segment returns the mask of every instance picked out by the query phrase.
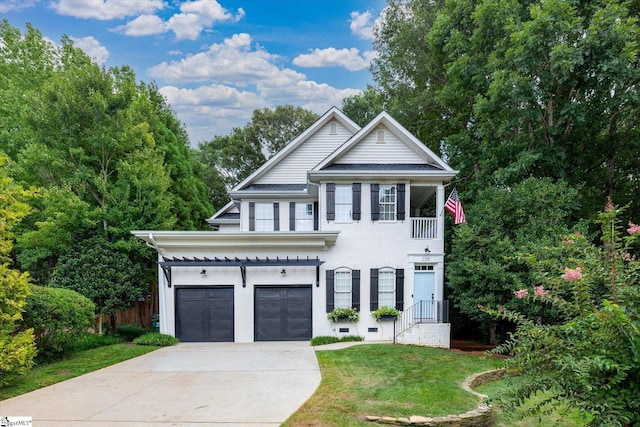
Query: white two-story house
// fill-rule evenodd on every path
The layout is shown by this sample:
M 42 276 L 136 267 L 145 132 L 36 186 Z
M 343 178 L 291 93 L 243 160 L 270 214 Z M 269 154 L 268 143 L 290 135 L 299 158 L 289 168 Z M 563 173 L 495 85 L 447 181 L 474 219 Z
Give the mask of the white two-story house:
M 445 185 L 458 173 L 386 113 L 382 113 L 362 129 L 337 109 L 333 108 L 250 176 L 230 191 L 231 202 L 208 220 L 214 231 L 133 231 L 136 235 L 158 251 L 160 331 L 186 341 L 229 341 L 242 342 L 288 340 L 305 340 L 324 335 L 360 335 L 366 340 L 388 340 L 449 348 L 448 307 L 443 295 Z M 359 322 L 330 322 L 326 314 L 337 307 L 355 307 L 360 313 Z M 394 307 L 403 312 L 397 321 L 375 321 L 370 312 L 383 305 Z

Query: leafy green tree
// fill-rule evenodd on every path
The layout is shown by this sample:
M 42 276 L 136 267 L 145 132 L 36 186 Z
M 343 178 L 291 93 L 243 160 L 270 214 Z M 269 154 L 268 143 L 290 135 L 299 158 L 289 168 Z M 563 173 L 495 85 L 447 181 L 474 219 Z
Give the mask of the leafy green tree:
M 383 92 L 369 85 L 362 93 L 344 98 L 341 109 L 348 117 L 362 127 L 367 124 L 386 108 L 385 97 Z
M 224 185 L 227 190 L 232 188 L 243 180 L 262 165 L 265 161 L 265 157 L 261 150 L 261 147 L 256 140 L 250 140 L 246 129 L 234 128 L 231 134 L 227 136 L 216 136 L 211 141 L 207 141 L 199 144 L 199 160 L 207 167 L 216 172 L 210 176 L 209 182 L 215 183 L 217 178 L 221 178 Z
M 90 299 L 95 305 L 95 309 L 99 315 L 111 315 L 112 326 L 115 327 L 114 312 L 128 308 L 148 291 L 148 285 L 142 273 L 142 266 L 132 263 L 127 254 L 119 250 L 112 244 L 102 238 L 91 238 L 83 241 L 61 257 L 51 275 L 50 286 L 71 289 Z
M 530 178 L 512 187 L 495 188 L 491 186 L 479 193 L 473 204 L 464 205 L 468 224 L 455 226 L 451 254 L 448 259 L 447 272 L 449 298 L 455 309 L 479 326 L 485 338 L 494 345 L 499 341 L 496 332 L 505 332 L 509 326 L 508 322 L 498 323 L 477 305 L 492 306 L 500 305 L 512 308 L 519 307 L 513 291 L 528 286 L 533 282 L 533 273 L 519 253 L 544 251 L 545 245 L 550 245 L 556 236 L 567 232 L 572 213 L 578 208 L 575 202 L 577 191 L 563 183 L 555 184 L 549 179 Z M 554 313 L 544 312 L 539 306 L 531 305 L 526 313 L 537 316 L 552 316 Z
M 33 330 L 18 331 L 18 323 L 21 319 L 26 299 L 29 293 L 28 275 L 11 268 L 9 262 L 9 255 L 12 249 L 12 227 L 22 219 L 29 211 L 29 206 L 24 200 L 32 194 L 32 190 L 24 190 L 6 175 L 6 156 L 0 151 L 0 355 L 0 385 L 5 384 L 14 377 L 25 372 L 32 366 L 35 353 Z
M 210 170 L 205 180 L 209 184 L 211 193 L 219 193 L 222 181 L 227 190 L 232 188 L 243 180 L 256 170 L 270 157 L 283 148 L 286 144 L 299 135 L 318 119 L 317 115 L 300 107 L 286 105 L 277 107 L 273 110 L 266 108 L 262 110 L 254 110 L 251 122 L 243 128 L 234 128 L 229 136 L 216 136 L 211 140 L 199 144 L 198 153 L 198 160 Z M 217 196 L 218 200 L 224 200 L 224 198 Z
M 391 0 L 381 27 L 376 34 L 375 46 L 380 54 L 373 67 L 375 82 L 389 99 L 392 114 L 431 148 L 442 152 L 465 179 L 458 184 L 460 190 L 472 194 L 489 185 L 513 185 L 530 176 L 563 179 L 573 186 L 584 184 L 579 200 L 584 215 L 594 215 L 605 196 L 632 201 L 631 214 L 640 212 L 640 201 L 632 197 L 639 191 L 638 162 L 639 143 L 637 119 L 640 115 L 639 83 L 640 79 L 640 24 L 637 19 L 638 2 L 619 0 L 577 2 L 566 0 L 457 0 L 439 1 L 417 0 Z
M 289 105 L 281 105 L 273 109 L 265 108 L 261 110 L 257 109 L 253 111 L 251 123 L 246 127 L 249 132 L 249 138 L 266 153 L 266 157 L 269 158 L 281 150 L 293 139 L 303 132 L 318 119 L 318 115 L 301 107 L 296 107 Z
M 626 232 L 622 230 L 619 218 L 622 211 L 610 203 L 597 220 L 602 228 L 602 246 L 595 246 L 583 235 L 575 233 L 567 236 L 547 253 L 540 251 L 538 256 L 530 255 L 529 264 L 538 271 L 539 285 L 515 291 L 518 298 L 544 303 L 555 308 L 561 314 L 549 322 L 532 319 L 519 312 L 500 307 L 486 310 L 491 315 L 517 323 L 517 329 L 508 342 L 496 350 L 513 356 L 507 361 L 507 366 L 516 370 L 522 377 L 501 400 L 512 410 L 519 407 L 529 398 L 543 392 L 546 398 L 523 414 L 531 416 L 550 406 L 560 406 L 579 409 L 591 415 L 588 425 L 598 426 L 602 425 L 615 426 L 636 425 L 640 423 L 640 299 L 640 226 L 630 223 Z

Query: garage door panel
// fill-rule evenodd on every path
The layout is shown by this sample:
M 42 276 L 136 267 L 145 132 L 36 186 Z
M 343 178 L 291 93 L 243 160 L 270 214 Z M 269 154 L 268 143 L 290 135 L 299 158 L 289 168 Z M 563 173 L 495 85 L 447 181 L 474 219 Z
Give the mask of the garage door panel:
M 311 287 L 257 287 L 255 293 L 255 341 L 307 340 L 311 338 Z
M 234 340 L 233 308 L 234 300 L 233 288 L 214 287 L 212 288 L 180 288 L 176 290 L 176 335 L 182 342 L 193 342 L 230 341 Z

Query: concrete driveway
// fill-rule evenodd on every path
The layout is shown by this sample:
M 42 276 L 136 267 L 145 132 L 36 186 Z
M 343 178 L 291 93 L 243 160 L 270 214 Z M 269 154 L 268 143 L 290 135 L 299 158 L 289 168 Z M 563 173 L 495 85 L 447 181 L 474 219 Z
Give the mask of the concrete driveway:
M 321 377 L 314 350 L 307 342 L 278 342 L 274 343 L 185 343 L 161 349 L 125 362 L 11 399 L 0 401 L 0 416 L 32 416 L 34 426 L 58 427 L 67 426 L 79 427 L 220 426 L 240 425 L 245 426 L 278 426 L 302 405 L 314 392 L 320 383 Z

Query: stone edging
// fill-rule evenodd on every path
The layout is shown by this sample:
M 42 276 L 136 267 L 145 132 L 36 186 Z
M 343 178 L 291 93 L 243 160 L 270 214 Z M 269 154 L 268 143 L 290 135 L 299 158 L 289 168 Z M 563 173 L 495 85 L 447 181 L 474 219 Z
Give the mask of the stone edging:
M 402 418 L 371 416 L 366 416 L 364 420 L 378 423 L 395 425 L 416 426 L 447 427 L 488 427 L 493 425 L 492 410 L 491 406 L 484 403 L 488 396 L 474 391 L 473 388 L 488 382 L 495 381 L 504 378 L 507 372 L 505 369 L 497 369 L 472 375 L 466 378 L 461 387 L 465 390 L 475 395 L 480 398 L 480 403 L 477 408 L 458 415 L 450 415 L 443 417 L 435 417 L 413 416 L 406 418 Z

